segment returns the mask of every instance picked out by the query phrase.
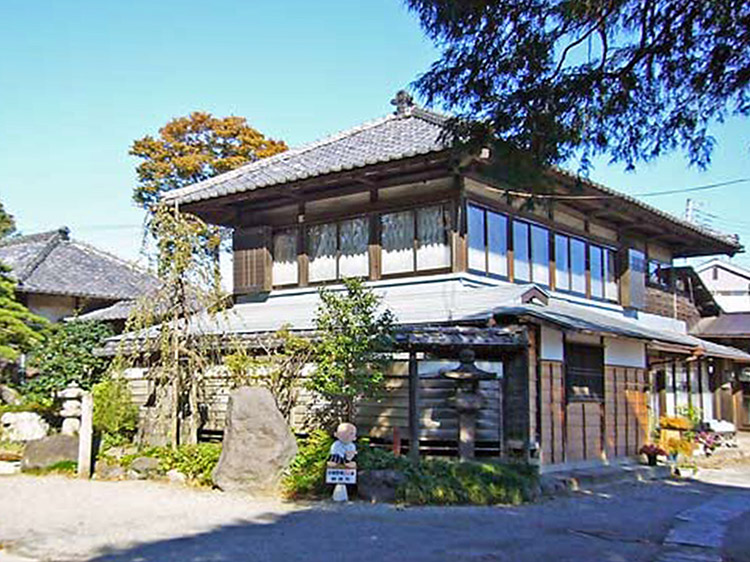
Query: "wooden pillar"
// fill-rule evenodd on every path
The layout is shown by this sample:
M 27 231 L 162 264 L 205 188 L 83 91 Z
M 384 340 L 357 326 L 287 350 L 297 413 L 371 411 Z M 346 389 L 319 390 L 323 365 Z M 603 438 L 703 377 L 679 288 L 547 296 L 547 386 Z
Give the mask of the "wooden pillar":
M 409 356 L 409 382 L 408 386 L 409 392 L 409 410 L 408 415 L 410 444 L 409 445 L 409 456 L 414 462 L 418 462 L 419 458 L 419 425 L 420 417 L 419 412 L 420 408 L 419 403 L 419 377 L 416 351 L 410 351 Z

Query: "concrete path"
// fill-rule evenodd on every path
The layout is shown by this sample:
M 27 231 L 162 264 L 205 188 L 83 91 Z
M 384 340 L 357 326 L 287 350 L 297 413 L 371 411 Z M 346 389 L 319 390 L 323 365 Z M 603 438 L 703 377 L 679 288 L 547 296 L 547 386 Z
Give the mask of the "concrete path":
M 745 538 L 746 532 L 738 536 L 728 531 L 734 520 L 744 517 L 750 519 L 750 466 L 731 466 L 721 470 L 701 470 L 695 477 L 698 481 L 731 490 L 718 494 L 712 499 L 696 507 L 690 508 L 677 515 L 673 526 L 665 538 L 663 548 L 656 562 L 721 562 L 725 560 L 750 560 L 750 541 Z

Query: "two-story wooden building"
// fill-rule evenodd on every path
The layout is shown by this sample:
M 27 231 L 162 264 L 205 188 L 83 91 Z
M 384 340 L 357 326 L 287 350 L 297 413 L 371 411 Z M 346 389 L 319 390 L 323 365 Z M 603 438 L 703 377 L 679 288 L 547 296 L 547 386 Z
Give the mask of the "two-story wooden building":
M 315 143 L 252 163 L 165 196 L 165 200 L 212 223 L 234 228 L 234 308 L 208 329 L 253 340 L 290 323 L 293 329 L 311 330 L 317 303 L 317 287 L 349 277 L 364 277 L 398 318 L 403 354 L 395 355 L 390 397 L 383 403 L 362 407 L 360 425 L 374 437 L 388 439 L 396 425 L 407 443 L 419 437 L 422 446 L 438 449 L 456 439 L 457 421 L 445 404 L 447 389 L 442 381 L 419 377 L 455 362 L 461 348 L 473 347 L 484 369 L 498 373 L 498 381 L 482 382 L 487 402 L 478 423 L 479 452 L 499 455 L 517 450 L 552 466 L 594 463 L 635 454 L 648 437 L 650 409 L 655 416 L 692 403 L 711 417 L 711 393 L 719 379 L 750 355 L 687 335 L 683 316 L 689 308 L 670 273 L 673 258 L 741 252 L 736 239 L 722 237 L 612 190 L 554 168 L 539 174 L 533 191 L 513 180 L 510 164 L 487 148 L 474 155 L 452 148 L 444 132 L 445 117 L 415 106 L 408 95 L 398 94 L 394 113 Z

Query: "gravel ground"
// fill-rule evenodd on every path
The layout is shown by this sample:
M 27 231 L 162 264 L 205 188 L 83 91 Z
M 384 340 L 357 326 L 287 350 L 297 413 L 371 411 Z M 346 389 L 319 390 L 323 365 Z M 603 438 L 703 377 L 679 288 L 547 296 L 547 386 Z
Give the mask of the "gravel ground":
M 175 537 L 209 532 L 219 526 L 230 525 L 269 523 L 288 513 L 292 507 L 276 501 L 251 501 L 246 497 L 167 484 L 141 481 L 106 482 L 78 480 L 61 476 L 36 477 L 28 476 L 0 477 L 0 542 L 5 552 L 0 558 L 2 562 L 11 561 L 10 554 L 45 560 L 81 560 L 104 553 L 113 548 L 121 549 Z
M 359 503 L 344 505 L 321 503 L 305 506 L 250 500 L 245 497 L 142 481 L 112 482 L 81 481 L 59 477 L 0 477 L 0 540 L 5 546 L 0 562 L 19 562 L 10 556 L 57 562 L 88 560 L 99 562 L 210 562 L 294 560 L 336 562 L 373 562 L 407 558 L 411 561 L 539 561 L 554 555 L 555 562 L 601 560 L 616 562 L 646 562 L 654 559 L 677 513 L 711 499 L 722 490 L 718 487 L 694 482 L 629 484 L 617 486 L 600 493 L 581 494 L 521 507 L 400 508 Z

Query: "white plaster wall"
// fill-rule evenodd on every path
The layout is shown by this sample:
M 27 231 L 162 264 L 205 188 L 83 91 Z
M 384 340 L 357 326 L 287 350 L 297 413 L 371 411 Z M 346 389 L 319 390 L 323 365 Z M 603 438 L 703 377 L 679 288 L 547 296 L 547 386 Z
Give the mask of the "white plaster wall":
M 541 327 L 541 342 L 540 359 L 544 360 L 563 361 L 564 357 L 563 338 L 563 334 L 561 331 L 546 327 Z
M 75 298 L 66 296 L 31 294 L 28 297 L 27 306 L 31 312 L 43 317 L 52 322 L 58 322 L 62 319 L 71 316 L 75 314 Z
M 645 344 L 638 340 L 615 338 L 605 338 L 604 359 L 605 365 L 623 366 L 627 367 L 646 368 L 646 353 Z

